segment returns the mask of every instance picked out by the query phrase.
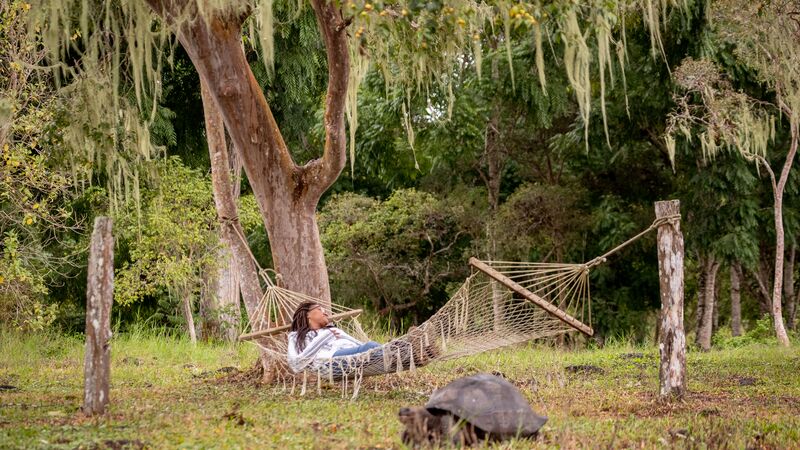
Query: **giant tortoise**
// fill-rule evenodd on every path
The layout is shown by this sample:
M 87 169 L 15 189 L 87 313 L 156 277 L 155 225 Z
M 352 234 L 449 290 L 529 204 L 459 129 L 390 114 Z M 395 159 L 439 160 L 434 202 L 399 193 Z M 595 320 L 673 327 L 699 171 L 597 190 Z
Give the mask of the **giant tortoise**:
M 521 394 L 511 383 L 500 377 L 489 374 L 478 374 L 455 380 L 432 394 L 427 404 L 423 407 L 400 408 L 399 419 L 406 427 L 402 437 L 404 443 L 415 447 L 426 444 L 430 445 L 449 444 L 470 446 L 482 441 L 499 441 L 516 437 L 534 437 L 548 419 L 536 414 Z

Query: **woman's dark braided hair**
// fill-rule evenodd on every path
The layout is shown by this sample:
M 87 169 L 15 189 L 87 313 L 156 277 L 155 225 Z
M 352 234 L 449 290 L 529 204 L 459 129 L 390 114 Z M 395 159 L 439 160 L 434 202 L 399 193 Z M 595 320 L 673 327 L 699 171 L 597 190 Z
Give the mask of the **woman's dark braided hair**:
M 302 352 L 306 345 L 306 337 L 309 331 L 313 331 L 310 326 L 308 320 L 308 313 L 315 308 L 320 307 L 320 305 L 313 301 L 305 301 L 300 304 L 294 313 L 290 330 L 297 333 L 296 338 L 296 346 L 298 352 Z

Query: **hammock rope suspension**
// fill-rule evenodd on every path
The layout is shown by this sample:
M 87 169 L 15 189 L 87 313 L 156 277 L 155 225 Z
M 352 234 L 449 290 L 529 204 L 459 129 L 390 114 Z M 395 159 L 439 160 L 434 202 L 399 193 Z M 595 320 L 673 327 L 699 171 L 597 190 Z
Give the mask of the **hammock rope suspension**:
M 605 262 L 607 258 L 658 227 L 678 220 L 679 216 L 669 216 L 655 221 L 645 230 L 602 255 L 585 263 L 575 264 L 469 260 L 473 271 L 445 305 L 421 325 L 412 328 L 405 334 L 367 352 L 322 360 L 316 359 L 300 362 L 305 369 L 299 374 L 291 372 L 287 360 L 287 335 L 292 314 L 300 303 L 311 300 L 327 306 L 326 302 L 283 288 L 272 282 L 267 272 L 255 263 L 266 285 L 266 290 L 254 315 L 249 319 L 249 330 L 238 339 L 255 343 L 275 362 L 283 386 L 291 379 L 292 392 L 297 383 L 302 383 L 301 394 L 307 393 L 307 384 L 316 381 L 318 393 L 324 380 L 330 383 L 341 381 L 345 396 L 348 389 L 355 398 L 364 377 L 414 370 L 435 361 L 442 361 L 475 354 L 533 340 L 565 334 L 576 330 L 592 337 L 589 273 L 592 268 Z M 356 318 L 361 312 L 331 302 L 329 313 L 338 326 L 357 339 L 365 342 L 369 340 Z

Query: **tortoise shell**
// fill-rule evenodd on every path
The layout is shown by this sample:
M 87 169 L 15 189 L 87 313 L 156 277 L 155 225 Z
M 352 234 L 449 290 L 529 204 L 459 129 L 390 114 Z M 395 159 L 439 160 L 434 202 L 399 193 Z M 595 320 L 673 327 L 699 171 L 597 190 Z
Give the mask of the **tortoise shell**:
M 494 375 L 484 373 L 458 379 L 433 393 L 425 407 L 433 414 L 448 412 L 499 438 L 527 437 L 535 435 L 546 422 L 548 418 L 537 415 L 516 387 L 504 379 Z

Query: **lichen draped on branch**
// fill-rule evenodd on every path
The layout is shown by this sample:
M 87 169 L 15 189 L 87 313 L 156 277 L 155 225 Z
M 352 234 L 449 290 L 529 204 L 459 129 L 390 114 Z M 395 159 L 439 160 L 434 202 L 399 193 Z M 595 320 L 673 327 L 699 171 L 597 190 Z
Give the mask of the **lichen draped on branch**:
M 590 67 L 595 61 L 600 75 L 601 112 L 605 123 L 605 71 L 613 77 L 612 65 L 617 63 L 624 72 L 624 26 L 627 15 L 640 14 L 651 35 L 654 54 L 660 52 L 663 46 L 660 30 L 666 21 L 671 7 L 686 7 L 685 0 L 632 0 L 577 2 L 562 0 L 548 1 L 403 0 L 395 1 L 351 0 L 341 3 L 342 27 L 346 27 L 355 74 L 349 78 L 347 99 L 350 128 L 350 156 L 354 157 L 354 135 L 357 124 L 356 93 L 369 59 L 387 80 L 387 95 L 428 95 L 432 86 L 440 86 L 444 92 L 452 92 L 453 71 L 465 69 L 481 72 L 482 44 L 490 37 L 503 44 L 511 60 L 510 44 L 513 39 L 532 39 L 536 49 L 535 69 L 542 85 L 546 86 L 542 40 L 560 43 L 569 80 L 577 99 L 584 127 L 588 124 L 594 90 L 591 84 Z M 273 18 L 274 0 L 233 1 L 229 0 L 127 0 L 101 3 L 88 0 L 34 0 L 30 25 L 32 35 L 41 36 L 57 74 L 64 83 L 109 77 L 109 88 L 92 97 L 90 107 L 109 116 L 131 116 L 120 119 L 142 158 L 147 159 L 156 152 L 151 148 L 147 127 L 155 118 L 161 87 L 160 75 L 164 64 L 170 62 L 176 40 L 173 34 L 186 24 L 213 16 L 244 24 L 253 46 L 257 42 L 263 62 L 271 74 L 274 66 L 274 37 L 275 28 L 296 19 L 305 6 L 303 0 L 292 0 L 289 17 Z M 112 143 L 98 150 L 113 154 L 121 145 L 120 136 L 114 132 Z M 123 105 L 123 99 L 135 97 L 140 117 Z M 407 108 L 405 122 L 411 139 L 411 111 Z M 611 47 L 617 50 L 618 59 L 611 59 Z M 596 58 L 591 55 L 591 47 L 596 48 Z M 115 161 L 112 156 L 101 161 Z M 134 126 L 133 118 L 142 124 Z

